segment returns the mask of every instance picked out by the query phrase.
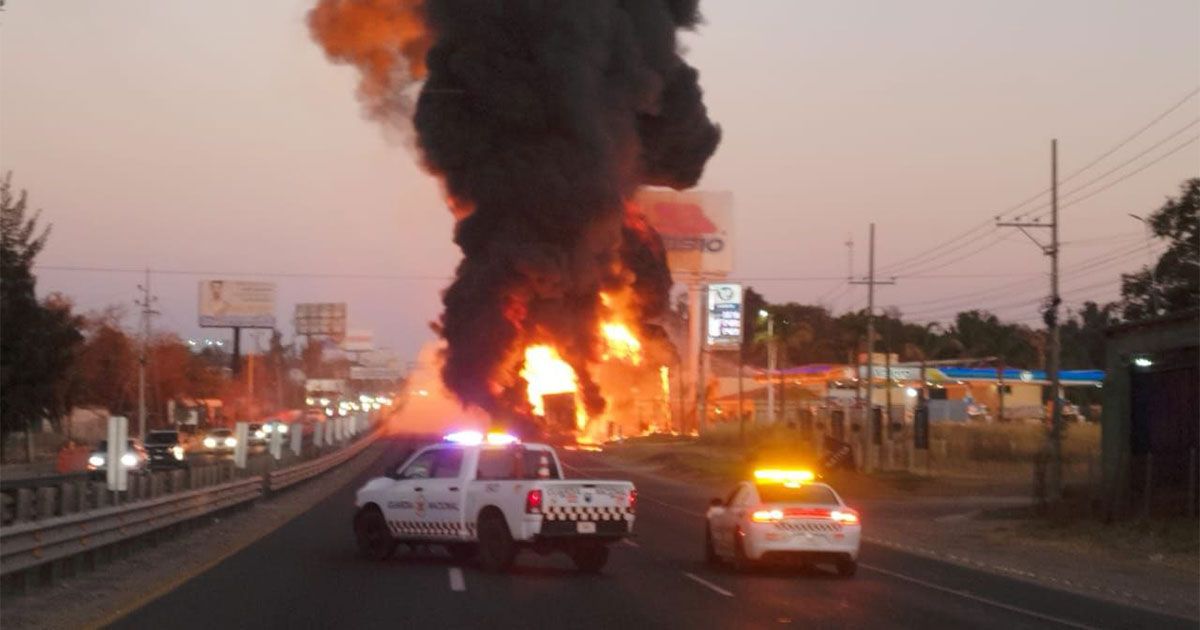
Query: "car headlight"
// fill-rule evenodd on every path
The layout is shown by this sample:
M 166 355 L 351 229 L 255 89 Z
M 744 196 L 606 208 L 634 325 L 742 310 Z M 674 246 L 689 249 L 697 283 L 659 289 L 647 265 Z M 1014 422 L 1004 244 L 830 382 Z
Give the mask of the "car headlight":
M 290 428 L 286 425 L 280 425 L 278 428 L 279 433 L 284 434 L 288 433 L 289 429 Z
M 215 448 L 217 444 L 215 438 L 208 437 L 203 440 L 204 447 L 208 448 Z
M 237 439 L 233 437 L 227 437 L 224 441 L 225 446 L 231 448 L 235 447 L 237 443 Z
M 105 457 L 100 455 L 91 455 L 88 460 L 88 464 L 95 467 L 99 467 L 105 465 Z
M 184 460 L 184 451 L 183 447 L 179 445 L 174 445 L 176 446 L 171 447 L 171 452 L 174 457 L 178 460 Z
M 135 467 L 138 463 L 138 459 L 136 455 L 132 453 L 126 453 L 122 455 L 121 460 L 120 460 L 123 466 L 128 467 Z

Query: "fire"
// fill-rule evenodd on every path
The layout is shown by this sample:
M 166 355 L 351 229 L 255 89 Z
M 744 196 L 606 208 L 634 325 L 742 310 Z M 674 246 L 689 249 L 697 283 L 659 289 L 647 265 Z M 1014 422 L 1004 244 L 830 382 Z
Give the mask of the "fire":
M 525 349 L 523 366 L 519 374 L 528 383 L 527 396 L 535 415 L 545 416 L 545 408 L 543 396 L 550 394 L 576 392 L 578 387 L 578 380 L 573 368 L 562 359 L 556 349 L 547 345 L 533 345 Z
M 601 331 L 605 344 L 605 351 L 602 358 L 606 360 L 614 358 L 638 365 L 642 360 L 642 345 L 640 341 L 626 325 L 616 322 L 607 322 L 601 325 Z

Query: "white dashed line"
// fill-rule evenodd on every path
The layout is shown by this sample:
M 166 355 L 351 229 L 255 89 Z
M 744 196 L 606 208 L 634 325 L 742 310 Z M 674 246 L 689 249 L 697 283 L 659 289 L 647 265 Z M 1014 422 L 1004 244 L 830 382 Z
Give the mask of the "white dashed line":
M 689 572 L 684 572 L 683 575 L 688 578 L 704 586 L 717 593 L 726 597 L 734 597 L 733 593 Z
M 449 581 L 451 590 L 457 592 L 462 592 L 466 590 L 465 580 L 461 568 L 457 567 L 449 567 Z
M 972 594 L 968 592 L 942 586 L 923 580 L 873 566 L 860 563 L 858 567 L 871 571 L 919 585 L 928 588 L 968 599 L 1027 616 L 1073 628 L 1088 629 L 1093 627 L 1057 617 L 1051 616 Z
M 631 539 L 627 538 L 622 539 L 622 544 L 630 547 L 637 548 L 640 546 Z

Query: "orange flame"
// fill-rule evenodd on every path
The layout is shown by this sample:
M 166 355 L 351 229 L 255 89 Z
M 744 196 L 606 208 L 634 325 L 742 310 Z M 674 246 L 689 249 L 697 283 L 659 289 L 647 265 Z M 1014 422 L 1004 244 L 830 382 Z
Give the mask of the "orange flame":
M 544 395 L 577 391 L 578 383 L 574 369 L 562 359 L 556 349 L 547 345 L 533 345 L 525 349 L 523 366 L 519 375 L 528 382 L 527 397 L 535 415 L 545 416 Z
M 626 325 L 618 322 L 607 322 L 602 324 L 601 331 L 605 344 L 605 351 L 602 356 L 603 360 L 617 359 L 637 365 L 642 362 L 642 345 L 640 341 Z

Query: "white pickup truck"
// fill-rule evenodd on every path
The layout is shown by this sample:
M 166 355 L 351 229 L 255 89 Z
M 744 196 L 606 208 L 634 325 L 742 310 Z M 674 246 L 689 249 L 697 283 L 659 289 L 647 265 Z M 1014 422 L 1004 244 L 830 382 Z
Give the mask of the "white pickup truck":
M 556 453 L 549 445 L 520 443 L 514 437 L 493 433 L 461 432 L 449 435 L 443 442 L 422 448 L 385 476 L 370 480 L 357 491 L 354 530 L 359 550 L 367 557 L 381 560 L 390 557 L 399 543 L 443 545 L 457 559 L 469 559 L 477 554 L 482 568 L 497 573 L 510 568 L 518 551 L 524 548 L 543 554 L 565 551 L 582 572 L 599 572 L 608 560 L 608 546 L 631 534 L 634 523 L 637 493 L 631 481 L 565 479 Z

